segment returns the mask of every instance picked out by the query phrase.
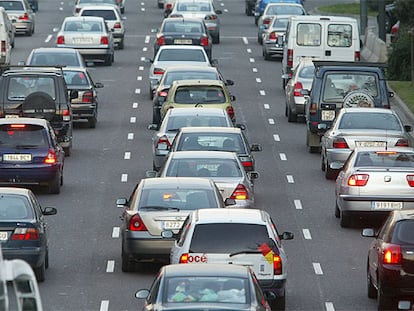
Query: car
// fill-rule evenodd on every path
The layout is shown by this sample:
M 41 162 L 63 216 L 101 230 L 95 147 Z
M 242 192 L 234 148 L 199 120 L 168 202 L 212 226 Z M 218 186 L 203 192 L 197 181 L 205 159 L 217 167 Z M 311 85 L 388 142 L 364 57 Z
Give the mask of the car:
M 404 300 L 409 302 L 407 310 L 409 309 L 414 297 L 414 277 L 411 272 L 414 265 L 414 260 L 412 255 L 414 252 L 414 214 L 412 210 L 395 210 L 390 212 L 385 222 L 378 231 L 373 228 L 364 228 L 361 236 L 374 238 L 369 247 L 367 258 L 367 293 L 369 298 L 377 298 L 379 310 L 396 310 L 399 305 L 399 301 Z
M 95 128 L 97 123 L 98 109 L 98 94 L 97 89 L 105 87 L 102 83 L 93 81 L 90 74 L 86 68 L 68 67 L 62 68 L 69 94 L 73 93 L 77 95 L 76 97 L 72 96 L 71 104 L 73 119 L 75 121 L 86 119 L 89 127 L 91 128 Z
M 11 60 L 7 58 L 11 56 L 11 49 L 14 48 L 15 44 L 15 32 L 16 34 L 15 28 L 6 11 L 3 7 L 0 6 L 0 39 L 5 42 L 6 46 L 3 50 L 1 54 L 0 61 L 1 64 L 9 64 Z
M 81 54 L 76 49 L 68 48 L 43 47 L 45 48 L 35 48 L 31 51 L 24 64 L 32 66 L 65 66 L 85 68 L 86 66 L 85 62 Z
M 159 47 L 165 45 L 191 45 L 202 46 L 205 50 L 209 58 L 212 59 L 212 41 L 211 36 L 204 21 L 199 18 L 175 17 L 173 18 L 165 18 L 157 32 L 153 43 L 154 57 L 158 51 Z
M 222 80 L 226 86 L 234 85 L 234 81 L 227 79 L 225 80 L 222 75 L 216 67 L 196 66 L 182 66 L 168 67 L 164 72 L 160 80 L 158 85 L 154 91 L 153 100 L 153 122 L 151 123 L 158 124 L 161 122 L 160 110 L 162 105 L 166 98 L 169 90 L 173 81 L 180 80 L 201 79 L 218 80 Z
M 109 30 L 112 32 L 114 43 L 119 50 L 124 48 L 125 29 L 124 22 L 124 18 L 122 17 L 118 6 L 114 5 L 84 5 L 79 12 L 78 16 L 96 16 L 104 18 Z
M 254 207 L 254 189 L 253 180 L 259 177 L 258 172 L 254 171 L 246 172 L 236 153 L 220 151 L 178 151 L 169 153 L 164 164 L 158 173 L 154 171 L 147 171 L 147 177 L 168 177 L 172 176 L 183 177 L 201 177 L 210 178 L 215 182 L 224 198 L 236 199 L 236 205 L 233 207 L 246 208 L 250 208 Z
M 218 108 L 224 109 L 228 114 L 233 122 L 234 124 L 236 122 L 235 111 L 232 103 L 236 100 L 235 95 L 231 95 L 227 87 L 223 81 L 219 80 L 177 80 L 172 83 L 167 96 L 161 107 L 160 112 L 161 119 L 163 119 L 168 110 L 174 108 L 195 107 Z
M 303 5 L 303 1 L 301 0 L 256 0 L 255 4 L 254 13 L 254 21 L 257 26 L 260 18 L 263 14 L 267 5 L 271 3 L 291 3 L 296 4 Z
M 378 108 L 364 108 L 342 108 L 339 113 L 332 126 L 321 138 L 321 168 L 325 173 L 326 179 L 336 179 L 338 170 L 333 168 L 345 162 L 352 151 L 355 147 L 379 147 L 383 148 L 394 147 L 409 147 L 414 145 L 410 134 L 413 128 L 409 125 L 404 125 L 395 111 L 390 109 Z
M 153 170 L 158 171 L 163 164 L 173 141 L 180 128 L 188 126 L 206 126 L 213 127 L 217 126 L 224 127 L 232 127 L 234 126 L 226 111 L 219 108 L 204 108 L 200 107 L 196 108 L 180 108 L 168 110 L 162 122 L 161 127 L 156 124 L 150 124 L 149 129 L 158 130 L 152 137 Z
M 46 207 L 42 208 L 38 200 L 32 191 L 26 188 L 8 187 L 0 187 L 0 238 L 2 249 L 3 258 L 7 260 L 18 259 L 24 260 L 32 267 L 38 282 L 43 282 L 45 279 L 45 271 L 49 265 L 49 250 L 47 225 L 43 216 L 54 215 L 57 213 L 57 209 L 53 207 Z
M 266 29 L 260 34 L 260 39 L 258 38 L 259 41 L 262 45 L 262 55 L 265 60 L 271 60 L 273 56 L 283 57 L 283 53 L 284 37 L 286 33 L 286 29 L 289 17 L 284 15 L 278 15 L 273 18 L 270 22 Z
M 74 48 L 78 50 L 85 60 L 90 60 L 96 62 L 101 62 L 110 67 L 114 61 L 114 44 L 112 32 L 109 30 L 105 21 L 102 17 L 90 16 L 71 16 L 65 18 L 57 34 L 56 47 L 61 48 Z
M 175 0 L 174 4 L 171 10 L 169 17 L 199 18 L 203 19 L 212 38 L 213 43 L 216 44 L 220 43 L 220 21 L 218 15 L 223 13 L 221 10 L 215 8 L 212 0 L 201 0 L 197 1 L 193 0 Z
M 246 209 L 230 208 L 228 209 L 204 209 L 191 212 L 185 221 L 179 233 L 175 234 L 168 229 L 161 233 L 165 238 L 172 237 L 176 238 L 172 248 L 170 263 L 175 264 L 199 264 L 202 268 L 203 264 L 222 264 L 250 266 L 256 275 L 260 286 L 263 292 L 275 299 L 268 300 L 272 310 L 285 310 L 285 287 L 287 276 L 288 260 L 281 241 L 293 239 L 293 234 L 289 232 L 278 233 L 277 227 L 270 216 L 266 211 L 258 209 Z
M 23 33 L 28 36 L 32 36 L 35 31 L 35 14 L 32 9 L 27 0 L 0 0 L 0 6 L 4 8 L 15 29 L 15 33 Z
M 353 218 L 364 218 L 375 220 L 383 220 L 388 213 L 393 210 L 414 209 L 414 198 L 412 194 L 414 183 L 414 149 L 405 147 L 376 147 L 366 148 L 355 148 L 341 170 L 336 180 L 335 193 L 335 216 L 340 219 L 340 225 L 343 227 L 348 227 L 353 224 Z
M 179 130 L 170 148 L 170 152 L 183 151 L 190 151 L 203 150 L 235 152 L 239 157 L 242 164 L 246 171 L 255 171 L 255 160 L 252 152 L 262 151 L 262 148 L 260 144 L 249 144 L 246 137 L 240 128 L 222 127 L 184 127 Z
M 303 90 L 302 93 L 307 97 L 305 105 L 306 133 L 306 145 L 309 152 L 313 153 L 321 150 L 320 141 L 322 136 L 332 125 L 339 111 L 342 107 L 363 106 L 371 106 L 379 108 L 390 108 L 390 99 L 395 94 L 388 90 L 384 69 L 384 64 L 365 62 L 341 62 L 314 60 L 315 73 L 310 90 Z
M 60 193 L 60 188 L 63 183 L 63 172 L 65 155 L 63 149 L 57 141 L 54 131 L 49 122 L 45 119 L 31 118 L 2 118 L 0 121 L 0 152 L 1 156 L 0 167 L 0 186 L 20 185 L 27 186 L 34 185 L 46 187 L 49 193 L 56 194 Z
M 306 11 L 302 5 L 297 3 L 282 2 L 278 2 L 274 3 L 271 2 L 266 5 L 262 15 L 258 19 L 257 23 L 258 29 L 258 43 L 262 45 L 263 39 L 263 35 L 266 30 L 271 23 L 273 19 L 280 15 L 284 15 L 286 17 L 294 15 L 307 15 Z M 287 20 L 283 26 L 279 27 L 285 30 L 283 31 L 286 32 Z
M 229 310 L 228 308 L 236 309 L 240 311 L 255 310 L 260 311 L 269 311 L 271 310 L 266 298 L 258 284 L 257 278 L 252 269 L 248 267 L 236 265 L 218 264 L 189 264 L 185 265 L 168 265 L 161 268 L 157 274 L 150 289 L 145 289 L 139 290 L 134 297 L 141 299 L 145 299 L 145 304 L 143 310 L 178 310 Z
M 95 5 L 99 6 L 104 5 L 114 5 L 119 7 L 120 9 L 121 14 L 123 14 L 119 5 L 118 1 L 120 2 L 122 1 L 116 0 L 75 0 L 74 10 L 73 15 L 76 16 L 78 15 L 83 6 L 91 6 Z
M 10 69 L 3 72 L 0 81 L 0 115 L 2 118 L 17 117 L 28 117 L 43 118 L 49 121 L 54 130 L 55 134 L 60 145 L 64 148 L 65 156 L 70 156 L 72 148 L 73 136 L 72 138 L 73 125 L 72 110 L 70 105 L 70 101 L 77 94 L 73 93 L 68 96 L 67 87 L 61 67 L 57 66 L 51 67 L 40 67 L 24 65 L 24 67 L 20 66 L 10 66 Z
M 209 58 L 203 47 L 190 45 L 186 46 L 182 45 L 165 45 L 160 47 L 154 59 L 145 58 L 145 61 L 151 63 L 149 71 L 149 83 L 150 81 L 149 90 L 150 98 L 153 99 L 154 91 L 158 85 L 161 78 L 164 72 L 168 67 L 175 66 L 201 66 L 210 67 L 217 63 Z
M 234 199 L 228 199 L 224 202 L 219 190 L 213 181 L 204 178 L 168 177 L 165 178 L 155 178 L 141 179 L 134 189 L 129 199 L 121 197 L 117 201 L 117 207 L 123 208 L 121 232 L 122 240 L 122 271 L 127 272 L 132 270 L 134 262 L 147 260 L 169 262 L 170 249 L 173 244 L 173 240 L 162 239 L 161 232 L 165 229 L 178 231 L 191 210 L 206 208 L 222 208 L 235 204 Z
M 298 116 L 305 117 L 305 105 L 306 99 L 301 90 L 310 90 L 314 76 L 315 68 L 313 62 L 313 58 L 303 58 L 296 67 L 293 71 L 292 78 L 288 82 L 285 87 L 285 96 L 286 102 L 285 111 L 285 115 L 288 119 L 288 122 L 298 122 Z

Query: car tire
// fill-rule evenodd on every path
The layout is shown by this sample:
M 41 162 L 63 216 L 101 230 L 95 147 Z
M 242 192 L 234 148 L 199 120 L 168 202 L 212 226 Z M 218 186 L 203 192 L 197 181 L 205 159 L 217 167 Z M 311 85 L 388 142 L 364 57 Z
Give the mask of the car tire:
M 104 65 L 109 66 L 111 66 L 113 61 L 113 59 L 112 55 L 106 55 L 104 61 Z
M 260 45 L 264 44 L 263 43 L 263 39 L 261 35 L 259 33 L 258 36 L 257 40 Z
M 37 282 L 43 282 L 45 280 L 45 276 L 46 264 L 45 259 L 40 266 L 33 269 L 34 271 L 35 277 L 36 275 Z
M 159 128 L 161 121 L 160 110 L 154 108 L 153 111 L 152 123 L 155 124 L 157 124 L 158 128 Z
M 59 171 L 52 180 L 49 184 L 48 187 L 48 192 L 51 194 L 58 194 L 60 193 L 61 179 L 61 171 Z
M 97 120 L 96 112 L 93 117 L 88 118 L 88 127 L 91 128 L 96 128 Z
M 48 250 L 46 250 L 45 261 L 45 269 L 48 269 L 49 267 L 49 257 Z
M 129 261 L 129 256 L 122 248 L 122 255 L 121 253 L 122 260 L 122 264 L 121 268 L 123 272 L 128 272 L 132 271 L 132 264 L 130 260 Z
M 335 216 L 336 218 L 340 218 L 340 210 L 337 202 L 335 202 Z
M 329 180 L 335 180 L 338 174 L 338 171 L 330 168 L 329 163 L 328 164 L 326 160 L 325 162 L 325 178 Z
M 368 298 L 374 299 L 377 298 L 377 290 L 374 286 L 372 282 L 371 276 L 369 272 L 369 267 L 367 267 L 367 294 Z
M 120 49 L 120 50 L 124 49 L 124 39 L 122 39 L 119 43 L 118 45 L 118 49 Z
M 388 297 L 383 294 L 383 290 L 381 289 L 381 285 L 379 285 L 378 288 L 377 292 L 378 306 L 378 310 L 380 311 L 391 310 L 395 310 L 396 308 L 396 306 L 393 307 L 392 304 L 392 299 Z
M 212 40 L 213 44 L 219 44 L 220 42 L 220 34 L 215 35 L 217 36 L 212 37 Z
M 283 291 L 283 296 L 281 296 L 269 301 L 269 304 L 271 308 L 271 310 L 285 310 L 286 306 L 286 300 L 285 291 Z
M 56 113 L 56 104 L 52 97 L 48 94 L 44 92 L 37 91 L 30 94 L 25 98 L 22 104 L 22 114 L 26 117 L 43 118 L 50 121 L 55 117 Z
M 289 105 L 288 108 L 288 122 L 292 123 L 296 123 L 297 121 L 297 114 L 293 113 Z
M 322 154 L 321 159 L 321 169 L 324 173 L 326 169 L 326 165 L 324 156 Z
M 351 226 L 351 218 L 350 216 L 343 213 L 341 213 L 340 218 L 340 226 L 343 228 L 347 228 Z
M 288 111 L 287 104 L 286 102 L 285 109 L 285 117 L 289 116 L 288 115 Z
M 267 53 L 264 49 L 262 55 L 263 53 L 263 56 L 264 60 L 268 60 L 267 61 L 271 60 L 271 57 L 269 53 Z
M 69 157 L 71 155 L 72 147 L 72 142 L 69 143 L 71 144 L 67 147 L 65 147 L 63 148 L 65 153 L 65 157 Z

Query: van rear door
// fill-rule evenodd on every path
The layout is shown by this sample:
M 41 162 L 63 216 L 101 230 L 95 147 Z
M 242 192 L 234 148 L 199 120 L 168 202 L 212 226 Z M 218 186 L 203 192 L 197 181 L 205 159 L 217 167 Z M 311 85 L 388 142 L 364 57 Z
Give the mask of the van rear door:
M 360 53 L 360 44 L 357 23 L 350 22 L 344 21 L 326 21 L 325 20 L 326 24 L 323 31 L 326 31 L 324 46 L 324 57 L 321 59 L 329 60 L 352 61 L 359 61 Z

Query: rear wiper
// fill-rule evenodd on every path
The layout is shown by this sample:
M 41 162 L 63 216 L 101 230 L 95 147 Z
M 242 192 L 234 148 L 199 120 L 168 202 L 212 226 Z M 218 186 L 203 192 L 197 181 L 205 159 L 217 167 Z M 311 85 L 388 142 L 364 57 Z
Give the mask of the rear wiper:
M 14 148 L 21 149 L 29 149 L 38 147 L 38 145 L 17 145 L 13 147 L 16 147 Z
M 231 257 L 241 254 L 260 254 L 261 252 L 262 251 L 255 249 L 257 250 L 242 250 L 235 252 L 232 253 L 228 256 Z
M 177 132 L 180 130 L 178 129 L 169 129 L 166 131 L 171 132 Z
M 180 209 L 175 207 L 156 206 L 145 206 L 138 208 L 142 210 L 142 209 L 157 210 L 173 210 L 180 211 Z

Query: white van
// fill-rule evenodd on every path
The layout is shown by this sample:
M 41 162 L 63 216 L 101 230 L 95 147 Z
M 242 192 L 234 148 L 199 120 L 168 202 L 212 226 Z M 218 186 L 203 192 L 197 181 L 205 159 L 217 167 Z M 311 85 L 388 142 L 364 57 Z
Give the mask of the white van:
M 284 47 L 282 65 L 282 79 L 284 87 L 292 75 L 292 69 L 296 67 L 302 57 L 310 57 L 321 60 L 338 61 L 360 61 L 360 40 L 358 23 L 355 18 L 339 16 L 306 15 L 304 16 L 291 16 L 288 23 L 287 30 L 284 40 Z
M 4 8 L 0 6 L 0 65 L 9 65 L 11 60 L 11 50 L 14 43 L 14 36 L 15 32 L 14 27 L 7 14 Z

